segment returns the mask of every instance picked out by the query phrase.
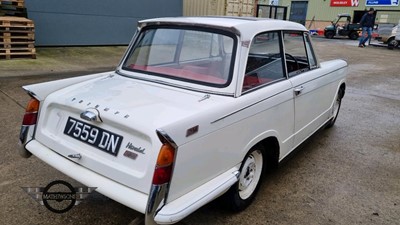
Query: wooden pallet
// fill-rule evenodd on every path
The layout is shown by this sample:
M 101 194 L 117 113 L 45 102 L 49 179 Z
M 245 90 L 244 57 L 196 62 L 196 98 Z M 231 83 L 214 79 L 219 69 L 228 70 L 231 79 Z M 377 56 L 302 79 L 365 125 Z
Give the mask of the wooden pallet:
M 0 6 L 11 6 L 9 5 L 13 6 L 20 7 L 25 7 L 25 1 L 23 0 L 0 0 Z
M 34 29 L 34 25 L 33 21 L 25 18 L 15 17 L 0 17 L 0 59 L 30 58 L 36 59 L 36 51 L 34 45 L 35 34 Z
M 34 28 L 34 23 L 33 21 L 26 18 L 17 17 L 7 16 L 3 16 L 1 17 L 0 18 L 0 27 L 21 27 L 30 28 Z
M 36 59 L 36 52 L 35 48 L 0 48 L 0 59 L 6 59 L 25 58 L 29 58 Z
M 5 10 L 1 9 L 1 6 L 0 8 L 0 17 L 3 16 L 11 16 L 24 18 L 28 17 L 28 13 L 27 11 L 25 7 L 23 10 Z
M 0 0 L 0 16 L 10 16 L 23 17 L 27 17 L 27 10 L 25 7 L 25 1 L 21 0 Z
M 33 21 L 25 18 L 13 17 L 0 17 L 0 42 L 10 42 L 19 41 L 19 42 L 23 41 L 28 42 L 26 41 L 31 41 L 35 39 L 34 25 Z
M 34 28 L 18 27 L 1 27 L 0 25 L 0 35 L 5 36 L 14 36 L 27 35 L 34 36 L 35 31 Z
M 27 41 L 29 42 L 23 41 L 15 41 L 11 42 L 0 42 L 0 48 L 6 49 L 19 48 L 34 48 L 34 41 Z
M 8 43 L 15 42 L 21 42 L 32 41 L 36 38 L 35 37 L 34 33 L 30 33 L 24 34 L 25 33 L 20 34 L 16 35 L 18 34 L 4 33 L 0 33 L 0 42 L 10 42 Z

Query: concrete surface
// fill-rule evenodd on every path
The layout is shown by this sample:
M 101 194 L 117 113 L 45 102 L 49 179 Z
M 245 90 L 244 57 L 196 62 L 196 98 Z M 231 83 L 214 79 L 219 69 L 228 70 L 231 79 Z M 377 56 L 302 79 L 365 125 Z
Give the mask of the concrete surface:
M 241 213 L 232 213 L 223 207 L 221 201 L 215 201 L 203 207 L 177 224 L 179 225 L 278 224 L 389 224 L 400 224 L 400 71 L 397 61 L 400 51 L 374 47 L 357 48 L 357 42 L 344 39 L 333 39 L 315 38 L 314 42 L 318 55 L 324 60 L 339 58 L 347 60 L 350 66 L 346 92 L 336 124 L 333 128 L 320 131 L 304 144 L 274 172 L 267 174 L 256 199 L 250 207 Z M 123 46 L 106 48 L 52 49 L 38 49 L 38 60 L 0 61 L 0 117 L 1 121 L 0 138 L 1 153 L 0 164 L 0 224 L 14 225 L 27 224 L 31 225 L 70 224 L 127 224 L 140 214 L 97 193 L 90 195 L 88 199 L 65 214 L 56 214 L 52 213 L 29 197 L 20 187 L 44 186 L 56 179 L 63 179 L 75 185 L 79 184 L 33 157 L 26 159 L 20 158 L 16 153 L 19 131 L 24 108 L 29 97 L 20 89 L 22 85 L 109 69 L 115 66 L 124 50 Z M 51 74 L 40 77 L 36 74 Z
M 113 70 L 119 62 L 123 54 L 126 50 L 127 46 L 107 46 L 103 47 L 58 47 L 36 48 L 37 55 L 37 59 L 26 59 L 0 60 L 0 77 L 26 76 L 37 75 L 50 75 L 78 73 L 81 74 Z

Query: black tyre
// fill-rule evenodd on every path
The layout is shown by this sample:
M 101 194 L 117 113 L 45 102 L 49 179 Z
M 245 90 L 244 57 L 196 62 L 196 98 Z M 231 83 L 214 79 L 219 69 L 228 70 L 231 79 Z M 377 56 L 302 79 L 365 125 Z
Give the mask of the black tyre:
M 399 46 L 399 42 L 397 40 L 396 41 L 394 37 L 392 37 L 388 40 L 387 44 L 388 42 L 388 48 L 390 49 L 394 49 L 398 47 Z
M 233 211 L 240 211 L 244 209 L 251 204 L 255 197 L 260 185 L 264 171 L 265 165 L 264 167 L 265 158 L 264 149 L 262 145 L 257 145 L 248 152 L 243 161 L 241 166 L 240 171 L 239 181 L 234 185 L 230 189 L 225 196 L 227 200 L 226 202 Z
M 325 37 L 329 39 L 332 39 L 334 36 L 335 35 L 334 31 L 326 31 L 325 33 Z
M 357 40 L 359 37 L 358 33 L 356 32 L 351 32 L 349 35 L 349 39 L 353 40 Z
M 345 89 L 341 87 L 339 90 L 338 95 L 337 93 L 336 99 L 332 107 L 332 117 L 328 122 L 326 126 L 326 128 L 330 128 L 334 125 L 339 114 L 340 109 L 341 105 L 341 102 L 344 95 Z

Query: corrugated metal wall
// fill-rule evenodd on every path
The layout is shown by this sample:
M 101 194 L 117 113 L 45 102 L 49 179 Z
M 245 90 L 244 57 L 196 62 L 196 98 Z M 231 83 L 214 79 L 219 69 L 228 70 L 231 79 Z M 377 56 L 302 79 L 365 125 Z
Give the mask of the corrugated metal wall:
M 227 0 L 226 6 L 227 4 L 226 11 L 226 15 L 231 16 L 255 16 L 254 13 L 254 9 L 256 8 L 255 1 L 253 0 Z
M 183 15 L 186 16 L 194 16 L 215 15 L 224 15 L 226 6 L 225 5 L 225 0 L 200 0 L 202 1 L 196 0 L 183 0 Z
M 256 7 L 256 0 L 183 0 L 183 16 L 205 16 L 209 15 L 230 16 L 254 16 L 254 11 Z
M 35 40 L 37 46 L 55 46 L 78 45 L 113 45 L 128 44 L 136 29 L 137 21 L 148 18 L 170 16 L 182 16 L 182 0 L 134 0 L 121 0 L 117 1 L 107 0 L 41 0 L 39 1 L 26 1 L 26 6 L 28 10 L 28 18 L 34 20 L 35 24 Z

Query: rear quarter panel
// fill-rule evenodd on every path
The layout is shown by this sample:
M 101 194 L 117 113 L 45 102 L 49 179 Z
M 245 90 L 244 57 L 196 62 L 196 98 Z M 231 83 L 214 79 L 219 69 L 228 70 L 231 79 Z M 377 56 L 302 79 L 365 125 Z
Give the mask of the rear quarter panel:
M 195 118 L 191 118 L 178 124 L 171 125 L 163 128 L 179 145 L 177 152 L 172 181 L 170 187 L 168 201 L 172 201 L 177 198 L 187 193 L 226 171 L 235 166 L 239 168 L 240 164 L 248 150 L 257 143 L 267 137 L 272 136 L 277 137 L 282 148 L 290 148 L 292 144 L 293 122 L 293 96 L 290 82 L 286 80 L 279 83 L 273 84 L 238 98 L 226 97 L 226 100 L 221 102 L 219 107 L 203 113 Z M 199 125 L 199 132 L 189 137 L 185 136 L 187 128 Z

